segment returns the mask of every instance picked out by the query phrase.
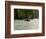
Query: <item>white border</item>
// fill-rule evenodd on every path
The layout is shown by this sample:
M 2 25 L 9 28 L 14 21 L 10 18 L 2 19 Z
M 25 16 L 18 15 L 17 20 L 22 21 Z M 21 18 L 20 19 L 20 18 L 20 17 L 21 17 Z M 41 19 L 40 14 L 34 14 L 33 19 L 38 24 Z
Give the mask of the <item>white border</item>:
M 11 5 L 11 34 L 20 34 L 31 33 L 42 33 L 42 7 L 38 6 L 23 6 L 15 5 Z M 39 11 L 39 29 L 35 30 L 37 29 L 33 30 L 18 30 L 14 31 L 14 8 L 18 9 L 16 8 L 23 9 L 38 9 Z

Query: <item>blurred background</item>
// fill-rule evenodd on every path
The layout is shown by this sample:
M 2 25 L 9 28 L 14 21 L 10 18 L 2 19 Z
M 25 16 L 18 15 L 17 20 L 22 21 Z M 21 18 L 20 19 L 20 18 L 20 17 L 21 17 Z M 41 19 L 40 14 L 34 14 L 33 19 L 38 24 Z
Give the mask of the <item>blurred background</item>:
M 32 19 L 40 17 L 39 16 L 39 11 L 35 9 L 14 9 L 14 19 L 26 19 L 24 18 Z

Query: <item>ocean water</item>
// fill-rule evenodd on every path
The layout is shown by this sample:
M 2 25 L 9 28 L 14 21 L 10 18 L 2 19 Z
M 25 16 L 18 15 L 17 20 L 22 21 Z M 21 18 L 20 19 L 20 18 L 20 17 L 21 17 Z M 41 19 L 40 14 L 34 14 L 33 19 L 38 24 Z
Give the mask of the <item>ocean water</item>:
M 34 29 L 38 29 L 39 27 L 39 19 L 30 19 L 30 21 L 20 20 L 14 20 L 14 30 L 27 30 Z

